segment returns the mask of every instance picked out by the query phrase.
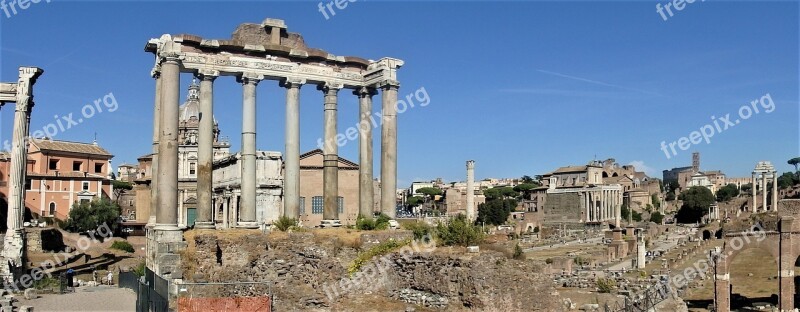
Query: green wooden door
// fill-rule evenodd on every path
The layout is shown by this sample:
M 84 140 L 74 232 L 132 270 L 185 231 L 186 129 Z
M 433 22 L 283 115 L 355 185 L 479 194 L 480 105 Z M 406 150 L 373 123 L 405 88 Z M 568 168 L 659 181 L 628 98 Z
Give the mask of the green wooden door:
M 192 226 L 195 224 L 196 218 L 196 208 L 188 208 L 187 211 L 187 226 L 191 227 Z

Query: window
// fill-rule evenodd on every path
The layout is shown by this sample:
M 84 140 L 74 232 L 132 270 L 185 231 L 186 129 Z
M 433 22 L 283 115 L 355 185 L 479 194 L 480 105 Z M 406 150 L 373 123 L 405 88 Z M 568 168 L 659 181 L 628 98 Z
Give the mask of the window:
M 89 204 L 90 202 L 90 200 L 88 199 L 81 199 L 80 201 L 80 205 Z
M 299 200 L 299 210 L 298 215 L 304 215 L 305 213 L 305 197 L 300 197 Z
M 25 190 L 32 190 L 32 180 L 30 179 L 26 179 L 25 186 Z
M 51 202 L 49 206 L 49 215 L 51 216 L 55 216 L 56 210 L 56 204 L 53 202 Z
M 196 163 L 190 163 L 189 166 L 189 174 L 191 175 L 195 175 L 196 173 Z
M 89 189 L 89 182 L 83 182 L 82 186 L 82 190 L 84 191 L 88 191 Z
M 103 163 L 95 163 L 95 173 L 102 173 L 103 171 Z
M 314 196 L 312 199 L 312 214 L 322 214 L 323 212 L 323 197 L 321 196 Z
M 342 214 L 343 213 L 344 205 L 343 197 L 339 197 L 337 198 L 338 208 L 338 213 Z
M 58 168 L 59 160 L 55 159 L 57 160 L 50 160 L 49 163 L 49 169 L 52 170 L 58 170 Z
M 82 163 L 81 161 L 74 161 L 73 163 L 72 170 L 75 171 L 81 171 Z

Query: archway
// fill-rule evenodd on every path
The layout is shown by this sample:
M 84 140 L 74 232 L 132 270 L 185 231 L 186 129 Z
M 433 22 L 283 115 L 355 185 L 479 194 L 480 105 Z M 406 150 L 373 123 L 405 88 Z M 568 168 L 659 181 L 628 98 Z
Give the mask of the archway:
M 603 179 L 604 178 L 608 178 L 609 177 L 608 173 L 604 171 L 602 174 Z
M 751 305 L 756 302 L 768 302 L 774 306 L 778 306 L 779 281 L 776 277 L 779 271 L 778 263 L 776 257 L 766 250 L 762 248 L 746 248 L 734 256 L 728 266 L 729 270 L 731 290 L 730 299 L 730 306 L 731 310 L 740 309 Z
M 702 238 L 703 240 L 707 240 L 711 239 L 712 235 L 710 231 L 708 230 L 704 230 L 702 233 Z
M 7 201 L 5 197 L 1 197 L 0 200 L 0 232 L 5 233 L 7 230 L 8 204 Z
M 714 235 L 716 239 L 722 239 L 723 234 L 723 230 L 721 228 L 719 229 L 715 232 L 715 235 Z

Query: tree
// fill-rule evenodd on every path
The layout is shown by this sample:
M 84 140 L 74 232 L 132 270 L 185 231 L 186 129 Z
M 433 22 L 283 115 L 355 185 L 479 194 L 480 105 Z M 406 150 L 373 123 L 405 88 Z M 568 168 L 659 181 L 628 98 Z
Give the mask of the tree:
M 111 180 L 112 184 L 115 201 L 115 203 L 119 204 L 120 195 L 125 191 L 127 191 L 132 190 L 133 186 L 132 184 L 133 183 L 116 180 Z
M 800 157 L 794 157 L 796 158 L 789 159 L 787 163 L 794 166 L 795 168 L 795 172 L 796 172 L 800 171 L 799 169 L 798 171 L 798 166 L 800 163 Z
M 477 221 L 492 225 L 501 225 L 506 222 L 510 214 L 517 206 L 517 201 L 514 199 L 494 199 L 478 206 L 478 214 Z
M 675 193 L 673 191 L 669 191 L 671 192 L 668 192 L 665 198 L 666 201 L 672 201 L 676 199 Z
M 683 204 L 677 213 L 676 218 L 678 223 L 695 223 L 701 221 L 702 217 L 706 214 L 710 205 L 714 203 L 715 199 L 714 196 L 708 188 L 701 186 L 695 186 L 686 190 L 679 195 L 679 199 L 683 201 Z
M 520 180 L 521 180 L 523 184 L 535 183 L 535 180 L 529 176 L 528 175 L 524 175 Z
M 470 223 L 462 213 L 453 218 L 446 224 L 440 222 L 436 228 L 436 235 L 442 244 L 446 246 L 458 245 L 463 246 L 473 246 L 481 243 L 484 238 L 484 234 L 481 230 L 481 228 Z
M 117 204 L 111 202 L 106 199 L 96 199 L 90 202 L 75 203 L 70 211 L 68 220 L 65 225 L 65 229 L 70 232 L 84 232 L 96 230 L 102 225 L 105 224 L 113 231 L 117 228 L 120 208 Z
M 491 188 L 484 191 L 484 195 L 485 195 L 488 202 L 492 200 L 508 198 L 509 197 L 514 198 L 520 195 L 511 187 L 494 187 L 496 188 Z
M 729 184 L 717 190 L 717 201 L 722 202 L 726 202 L 738 196 L 740 192 L 739 191 L 739 190 L 735 184 Z
M 524 183 L 516 186 L 512 189 L 516 192 L 523 192 L 528 191 L 532 189 L 536 188 L 540 186 L 538 183 L 534 182 L 532 183 Z
M 438 188 L 432 187 L 425 187 L 417 190 L 416 193 L 424 195 L 426 199 L 431 200 L 433 203 L 433 207 L 435 210 L 436 206 L 435 201 L 435 196 L 438 196 L 443 194 L 442 190 Z
M 408 207 L 415 207 L 420 205 L 424 200 L 422 197 L 417 196 L 413 196 L 413 197 L 408 198 L 407 203 Z
M 668 183 L 669 191 L 675 192 L 676 190 L 680 188 L 680 186 L 678 182 L 674 180 L 673 180 Z
M 752 183 L 747 183 L 749 184 L 742 184 L 740 188 L 742 193 L 749 194 L 752 189 Z
M 800 179 L 798 179 L 797 175 L 793 174 L 790 172 L 785 172 L 785 173 L 778 177 L 778 179 L 777 183 L 779 188 L 781 189 L 785 189 L 800 183 Z
M 658 195 L 659 194 L 651 194 L 651 200 L 653 204 L 653 206 L 657 209 L 661 207 L 661 203 L 659 198 Z
M 642 217 L 641 213 L 638 212 L 629 208 L 627 204 L 623 204 L 621 207 L 621 218 L 624 220 L 631 220 L 637 222 L 638 222 L 642 221 Z
M 664 218 L 664 215 L 659 212 L 653 212 L 650 217 L 650 221 L 659 224 L 661 224 Z

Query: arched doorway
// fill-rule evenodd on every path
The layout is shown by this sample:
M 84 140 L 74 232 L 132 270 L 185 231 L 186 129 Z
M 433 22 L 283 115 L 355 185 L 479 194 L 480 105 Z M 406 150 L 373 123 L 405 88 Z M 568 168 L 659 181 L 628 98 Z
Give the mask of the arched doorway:
M 708 230 L 704 230 L 702 233 L 702 238 L 703 240 L 707 240 L 711 239 L 712 235 L 710 231 Z
M 779 280 L 776 276 L 779 271 L 777 259 L 768 251 L 762 248 L 747 248 L 736 254 L 729 265 L 729 270 L 731 285 L 730 303 L 731 310 L 739 309 L 750 306 L 754 303 L 759 302 L 768 302 L 774 306 L 778 306 Z

